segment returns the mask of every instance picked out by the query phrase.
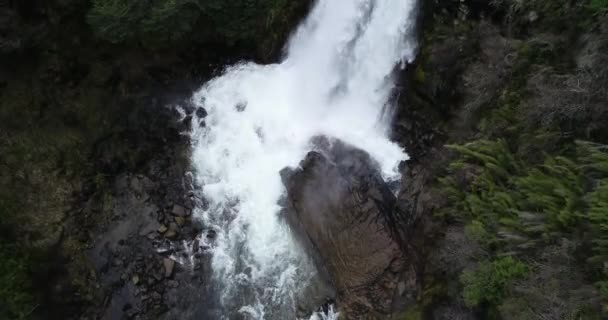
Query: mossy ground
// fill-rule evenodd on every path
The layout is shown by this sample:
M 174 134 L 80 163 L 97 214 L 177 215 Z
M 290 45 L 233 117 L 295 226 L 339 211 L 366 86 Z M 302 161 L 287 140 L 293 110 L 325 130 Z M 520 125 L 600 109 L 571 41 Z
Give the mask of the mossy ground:
M 56 317 L 77 312 L 79 304 L 93 298 L 95 289 L 85 254 L 95 222 L 105 219 L 103 210 L 97 215 L 82 215 L 82 198 L 97 198 L 101 202 L 114 176 L 125 171 L 137 173 L 145 167 L 150 158 L 172 142 L 169 137 L 178 135 L 164 105 L 177 103 L 227 62 L 245 58 L 267 61 L 274 59 L 291 29 L 305 12 L 309 1 L 264 1 L 264 7 L 250 2 L 200 1 L 211 10 L 194 19 L 184 19 L 195 11 L 180 7 L 183 1 L 158 2 L 151 12 L 135 0 L 123 16 L 112 15 L 123 3 L 119 1 L 83 1 L 63 0 L 42 2 L 9 2 L 11 26 L 1 25 L 2 30 L 17 30 L 23 44 L 16 52 L 0 53 L 0 193 L 0 291 L 0 319 L 25 317 L 34 312 Z M 56 276 L 64 278 L 59 287 Z M 180 150 L 175 153 L 185 154 L 188 150 Z M 185 161 L 177 155 L 174 161 Z
M 606 287 L 604 222 L 607 218 L 606 201 L 608 144 L 605 88 L 608 84 L 605 49 L 608 39 L 605 1 L 550 2 L 542 1 L 495 1 L 493 5 L 436 3 L 433 8 L 432 25 L 425 28 L 419 60 L 413 74 L 414 86 L 432 98 L 412 108 L 430 109 L 442 131 L 443 152 L 450 154 L 449 166 L 437 172 L 436 193 L 444 201 L 434 213 L 441 222 L 440 234 L 445 235 L 458 229 L 466 238 L 452 254 L 471 253 L 457 258 L 463 262 L 456 265 L 430 265 L 425 268 L 419 300 L 426 301 L 423 313 L 430 317 L 439 305 L 466 306 L 470 313 L 484 319 L 540 319 L 545 316 L 554 319 L 598 319 L 605 316 L 608 300 L 604 293 Z M 444 47 L 463 50 L 468 55 L 443 68 L 438 60 Z M 434 260 L 444 243 L 439 241 L 435 247 L 425 249 Z M 484 40 L 492 29 L 498 30 L 488 41 Z

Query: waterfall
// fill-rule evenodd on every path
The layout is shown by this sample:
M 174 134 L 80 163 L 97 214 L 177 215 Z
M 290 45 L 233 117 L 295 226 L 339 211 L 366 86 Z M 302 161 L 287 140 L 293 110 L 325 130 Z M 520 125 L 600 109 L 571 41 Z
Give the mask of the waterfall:
M 193 96 L 194 103 L 208 111 L 204 118 L 194 117 L 192 133 L 194 147 L 192 159 L 198 183 L 203 186 L 203 195 L 209 204 L 196 210 L 196 214 L 217 233 L 211 245 L 213 276 L 222 307 L 219 319 L 230 319 L 239 316 L 245 319 L 296 319 L 298 300 L 306 298 L 299 294 L 316 273 L 313 263 L 293 238 L 288 226 L 280 220 L 278 201 L 285 191 L 278 172 L 283 168 L 296 166 L 311 148 L 309 139 L 320 134 L 340 139 L 366 151 L 379 162 L 385 178 L 398 178 L 397 164 L 408 157 L 403 150 L 388 139 L 392 109 L 388 99 L 394 87 L 392 75 L 395 66 L 402 65 L 413 59 L 415 48 L 413 32 L 415 0 L 318 0 L 308 17 L 293 35 L 286 49 L 286 55 L 281 63 L 272 65 L 242 63 L 226 69 L 223 75 L 210 81 Z M 320 320 L 334 317 L 330 315 L 313 315 Z

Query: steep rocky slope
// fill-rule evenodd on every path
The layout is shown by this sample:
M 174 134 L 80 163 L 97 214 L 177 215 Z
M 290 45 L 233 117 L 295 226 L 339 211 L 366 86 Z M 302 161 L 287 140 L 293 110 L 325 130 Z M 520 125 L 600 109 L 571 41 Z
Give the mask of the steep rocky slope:
M 217 15 L 210 11 L 201 11 L 188 29 L 180 30 L 179 37 L 166 33 L 176 27 L 173 21 L 196 11 L 189 7 L 167 6 L 161 11 L 149 12 L 143 1 L 0 1 L 0 236 L 0 318 L 22 317 L 63 319 L 79 316 L 84 309 L 91 318 L 116 318 L 123 314 L 149 316 L 167 310 L 167 306 L 182 303 L 171 294 L 161 295 L 174 289 L 175 283 L 164 278 L 163 256 L 155 253 L 164 237 L 180 241 L 190 236 L 188 217 L 172 213 L 175 206 L 192 206 L 188 193 L 188 141 L 180 133 L 187 125 L 173 107 L 181 104 L 189 115 L 195 111 L 184 102 L 197 87 L 227 64 L 244 58 L 267 62 L 277 59 L 289 32 L 307 10 L 309 1 L 284 2 L 259 1 L 259 10 L 250 10 L 249 2 L 234 1 L 226 9 L 222 3 L 200 2 L 228 15 Z M 134 29 L 133 24 L 146 27 L 145 31 L 128 38 L 108 38 Z M 162 226 L 172 229 L 157 239 L 148 234 Z M 241 28 L 248 28 L 247 33 L 239 34 Z M 130 6 L 126 16 L 123 5 Z M 114 33 L 103 33 L 111 27 Z
M 605 319 L 608 284 L 606 240 L 608 165 L 608 94 L 608 4 L 602 0 L 566 1 L 435 1 L 424 2 L 420 19 L 420 50 L 417 61 L 401 72 L 394 136 L 413 158 L 402 166 L 401 192 L 394 198 L 365 155 L 344 146 L 311 152 L 298 172 L 284 172 L 291 207 L 288 216 L 313 247 L 332 284 L 318 296 L 334 298 L 346 317 L 416 319 Z M 213 241 L 215 234 L 190 220 L 190 208 L 205 201 L 195 198 L 187 159 L 188 142 L 181 134 L 194 110 L 184 100 L 194 89 L 228 63 L 245 58 L 265 62 L 276 60 L 289 31 L 306 11 L 309 1 L 260 1 L 260 9 L 275 3 L 271 10 L 239 10 L 240 0 L 229 3 L 230 8 L 201 6 L 194 16 L 187 5 L 170 7 L 166 15 L 157 15 L 156 4 L 139 12 L 141 0 L 125 10 L 138 19 L 117 20 L 105 1 L 0 1 L 0 311 L 0 318 L 154 318 L 160 315 L 170 319 L 199 318 L 211 312 L 216 304 L 204 285 L 209 269 L 204 243 Z M 183 14 L 189 14 L 178 33 L 166 34 L 166 24 Z M 333 221 L 319 222 L 318 212 L 342 213 Z M 193 259 L 177 265 L 184 252 L 193 253 Z M 311 191 L 327 190 L 310 201 Z M 177 104 L 186 110 L 183 116 L 174 110 Z M 216 10 L 231 12 L 210 18 Z M 354 215 L 356 224 L 344 225 Z
M 411 202 L 418 222 L 417 232 L 411 243 L 419 254 L 419 280 L 418 303 L 403 315 L 407 319 L 599 319 L 605 317 L 605 233 L 601 226 L 607 217 L 605 185 L 607 103 L 606 88 L 607 3 L 603 1 L 493 1 L 434 1 L 425 4 L 421 25 L 421 48 L 417 61 L 403 73 L 405 91 L 400 97 L 399 115 L 395 122 L 395 138 L 403 142 L 413 156 L 404 173 L 404 190 L 400 198 Z

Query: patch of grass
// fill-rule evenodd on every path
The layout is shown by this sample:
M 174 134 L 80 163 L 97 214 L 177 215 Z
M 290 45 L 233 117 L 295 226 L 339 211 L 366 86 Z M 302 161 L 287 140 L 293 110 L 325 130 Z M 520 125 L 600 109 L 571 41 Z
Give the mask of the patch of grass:
M 507 280 L 523 274 L 521 266 L 503 256 L 515 256 L 525 259 L 535 259 L 548 246 L 556 243 L 562 238 L 592 250 L 584 251 L 587 259 L 582 259 L 579 267 L 595 271 L 590 279 L 598 288 L 608 302 L 608 273 L 605 267 L 608 263 L 608 165 L 608 147 L 587 142 L 577 142 L 573 153 L 545 154 L 543 162 L 537 163 L 524 157 L 525 153 L 511 150 L 504 140 L 480 140 L 464 145 L 454 145 L 449 147 L 461 155 L 450 165 L 450 173 L 439 180 L 449 203 L 445 209 L 449 218 L 464 223 L 466 236 L 487 249 L 491 257 L 495 257 L 492 263 L 483 262 L 476 273 L 466 272 L 461 279 L 464 286 L 463 293 L 468 306 L 488 305 L 496 309 L 505 295 L 503 285 Z
M 20 319 L 24 318 L 33 310 L 35 303 L 35 299 L 32 293 L 32 281 L 29 267 L 31 262 L 27 248 L 17 243 L 15 226 L 17 222 L 17 203 L 9 197 L 0 197 L 0 229 L 2 233 L 0 236 L 0 318 L 5 319 Z
M 508 286 L 515 280 L 523 278 L 529 270 L 525 264 L 510 257 L 504 257 L 490 262 L 486 261 L 482 262 L 475 271 L 465 271 L 462 275 L 460 279 L 464 286 L 463 294 L 465 302 L 467 306 L 474 307 L 484 303 L 489 303 L 493 305 L 500 305 L 505 296 Z
M 185 40 L 199 40 L 222 41 L 231 46 L 241 41 L 250 42 L 255 42 L 261 39 L 268 40 L 276 37 L 275 29 L 285 25 L 289 25 L 291 20 L 290 9 L 298 5 L 291 1 L 279 0 L 257 0 L 253 1 L 243 0 L 226 1 L 220 0 L 171 0 L 167 1 L 155 0 L 150 1 L 146 0 L 123 1 L 119 0 L 93 0 L 91 8 L 87 16 L 87 21 L 95 33 L 101 38 L 112 43 L 121 44 L 134 41 L 153 47 L 168 45 Z

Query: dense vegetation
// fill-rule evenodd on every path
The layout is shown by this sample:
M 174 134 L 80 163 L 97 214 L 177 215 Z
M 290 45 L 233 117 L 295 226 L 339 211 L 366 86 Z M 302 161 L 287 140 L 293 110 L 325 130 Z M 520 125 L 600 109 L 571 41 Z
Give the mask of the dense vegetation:
M 302 7 L 302 2 L 281 0 L 232 1 L 210 0 L 178 0 L 164 1 L 134 0 L 130 1 L 108 0 L 93 0 L 91 8 L 87 15 L 87 21 L 98 36 L 112 43 L 127 43 L 134 42 L 153 47 L 164 46 L 181 42 L 185 40 L 197 42 L 213 42 L 227 44 L 255 45 L 255 42 L 263 42 L 263 50 L 277 49 L 268 47 L 285 35 L 285 28 L 292 25 L 291 20 Z
M 441 180 L 451 204 L 447 207 L 449 217 L 464 223 L 466 236 L 482 246 L 487 257 L 481 257 L 476 271 L 463 273 L 464 297 L 467 305 L 475 307 L 485 304 L 489 306 L 501 306 L 512 288 L 513 296 L 521 295 L 519 299 L 525 299 L 527 292 L 518 286 L 515 280 L 522 280 L 521 284 L 533 283 L 533 279 L 543 277 L 547 267 L 567 267 L 583 271 L 589 284 L 596 284 L 595 289 L 582 283 L 572 285 L 558 282 L 572 279 L 554 278 L 566 297 L 574 291 L 588 296 L 586 303 L 578 305 L 573 301 L 568 301 L 568 314 L 583 316 L 590 308 L 594 308 L 600 295 L 606 295 L 605 286 L 608 274 L 605 269 L 608 258 L 606 247 L 608 235 L 605 225 L 608 214 L 606 210 L 608 203 L 608 153 L 604 146 L 581 142 L 569 157 L 565 151 L 555 155 L 545 155 L 542 162 L 532 163 L 520 153 L 510 151 L 504 140 L 492 141 L 481 140 L 462 146 L 451 146 L 462 156 L 449 166 L 452 174 Z M 569 247 L 559 253 L 573 260 L 564 265 L 553 265 L 543 257 L 549 248 L 560 247 L 566 242 Z M 504 257 L 496 262 L 488 262 L 493 257 Z M 468 176 L 458 181 L 454 176 Z M 529 268 L 530 275 L 524 276 Z M 608 296 L 602 297 L 608 301 Z
M 420 58 L 412 77 L 417 89 L 428 94 L 414 103 L 423 104 L 445 135 L 443 152 L 449 155 L 446 167 L 437 170 L 436 191 L 443 202 L 436 204 L 435 219 L 441 219 L 440 239 L 430 251 L 430 264 L 426 266 L 419 303 L 427 308 L 425 313 L 444 320 L 466 308 L 480 319 L 603 319 L 608 311 L 608 228 L 608 91 L 608 2 L 603 0 L 567 1 L 525 1 L 501 0 L 485 4 L 474 2 L 434 2 L 432 25 L 426 24 Z M 461 56 L 448 67 L 434 55 L 446 54 L 440 49 L 452 46 L 459 48 Z
M 245 58 L 267 62 L 277 58 L 284 41 L 309 5 L 308 1 L 262 0 L 221 1 L 217 0 L 127 0 L 59 0 L 45 1 L 25 0 L 21 1 L 0 1 L 0 147 L 0 301 L 0 319 L 31 318 L 40 313 L 45 317 L 64 318 L 65 313 L 73 315 L 90 298 L 95 285 L 84 280 L 90 273 L 84 262 L 85 248 L 95 222 L 91 217 L 78 217 L 78 199 L 100 195 L 115 176 L 124 171 L 136 172 L 168 142 L 174 131 L 165 105 L 189 94 L 224 63 Z M 50 269 L 59 264 L 61 272 Z
M 15 218 L 14 213 L 16 209 L 15 204 L 0 198 L 0 284 L 1 282 L 0 293 L 0 318 L 5 319 L 17 316 L 18 317 L 24 317 L 28 311 L 32 311 L 34 299 L 29 290 L 31 289 L 31 283 L 29 271 L 29 262 L 27 250 L 20 250 L 20 244 L 12 241 L 14 237 L 12 227 Z

